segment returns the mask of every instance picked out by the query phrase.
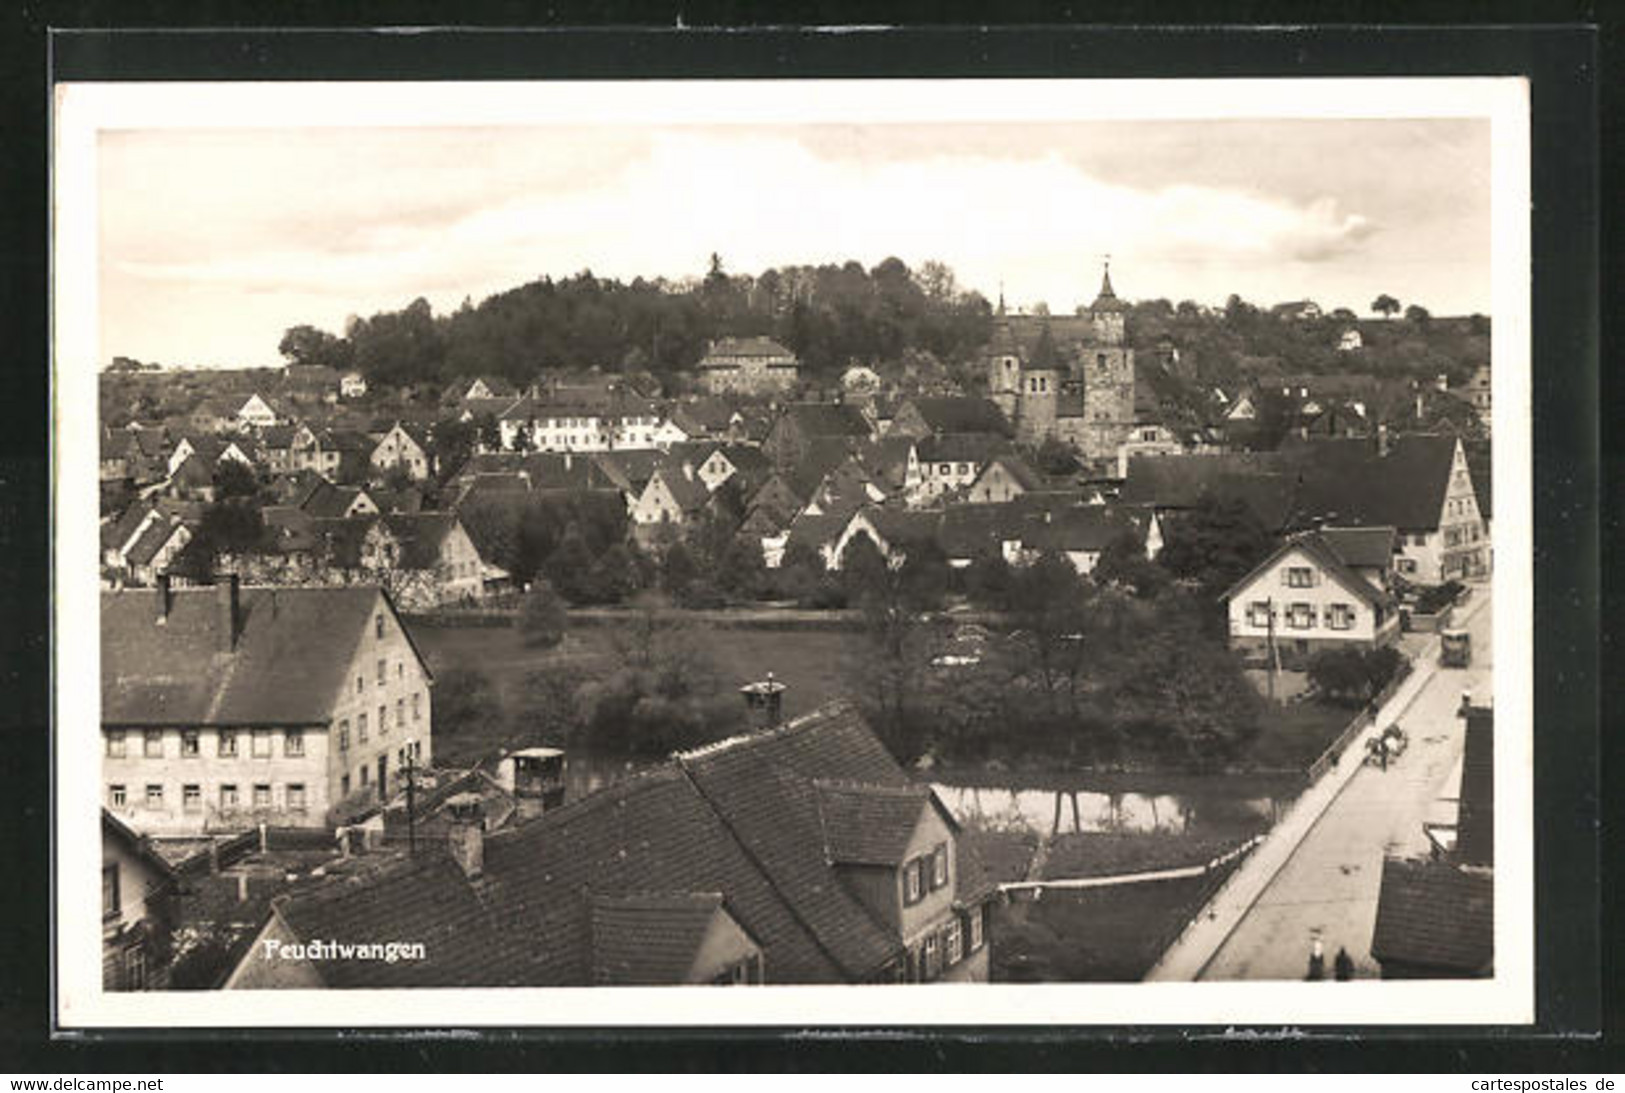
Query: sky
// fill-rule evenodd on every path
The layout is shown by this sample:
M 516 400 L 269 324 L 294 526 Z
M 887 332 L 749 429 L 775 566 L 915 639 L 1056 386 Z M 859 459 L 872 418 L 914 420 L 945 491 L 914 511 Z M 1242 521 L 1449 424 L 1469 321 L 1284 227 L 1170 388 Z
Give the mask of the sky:
M 620 124 L 469 127 L 103 129 L 97 142 L 99 352 L 172 365 L 247 367 L 281 363 L 276 347 L 286 327 L 306 323 L 341 334 L 347 317 L 399 308 L 423 295 L 438 313 L 543 276 L 680 277 L 702 276 L 714 251 L 733 274 L 792 264 L 943 260 L 965 286 L 1017 308 L 1068 311 L 1093 299 L 1107 253 L 1119 296 L 1221 305 L 1232 292 L 1261 305 L 1306 298 L 1364 313 L 1382 292 L 1441 314 L 1491 313 L 1490 123 L 1473 119 L 1345 120 L 1315 119 L 846 124 Z

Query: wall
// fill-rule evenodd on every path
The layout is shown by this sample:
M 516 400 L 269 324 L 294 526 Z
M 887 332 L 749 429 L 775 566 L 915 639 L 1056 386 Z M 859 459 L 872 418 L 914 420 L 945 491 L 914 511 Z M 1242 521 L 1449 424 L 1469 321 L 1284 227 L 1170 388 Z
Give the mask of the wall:
M 224 984 L 224 989 L 319 989 L 325 986 L 314 965 L 307 961 L 299 960 L 265 959 L 266 941 L 275 941 L 285 944 L 297 943 L 297 939 L 284 926 L 281 919 L 273 915 L 266 924 L 238 965 L 227 978 Z
M 762 956 L 759 948 L 727 911 L 719 908 L 712 918 L 684 982 L 688 984 L 708 984 L 724 969 L 749 956 Z M 771 975 L 770 969 L 763 968 L 765 978 Z
M 1026 492 L 1025 488 L 1011 476 L 1002 463 L 994 463 L 986 469 L 985 473 L 975 482 L 967 497 L 969 503 L 988 503 L 1012 500 L 1019 497 Z
M 332 743 L 327 770 L 330 801 L 335 804 L 344 799 L 343 778 L 348 773 L 352 796 L 363 788 L 361 768 L 367 768 L 366 785 L 376 792 L 377 758 L 386 755 L 386 770 L 392 789 L 404 759 L 401 749 L 416 744 L 415 765 L 426 766 L 432 762 L 431 700 L 429 681 L 397 619 L 380 598 L 350 660 L 345 684 L 333 708 L 330 725 Z M 367 716 L 367 739 L 360 739 L 360 717 Z M 383 682 L 378 679 L 378 660 L 385 662 Z M 342 730 L 348 728 L 348 747 L 341 747 Z M 379 706 L 385 708 L 385 725 L 379 725 Z M 377 634 L 380 618 L 384 633 Z
M 198 726 L 198 755 L 182 756 L 183 727 L 160 727 L 163 756 L 150 758 L 145 755 L 144 727 L 124 727 L 126 755 L 122 758 L 107 755 L 106 739 L 120 727 L 103 726 L 102 797 L 107 808 L 139 832 L 166 835 L 246 829 L 262 822 L 279 826 L 322 826 L 328 804 L 326 731 L 321 725 L 302 728 L 303 756 L 286 754 L 286 727 L 262 727 L 269 738 L 270 756 L 253 756 L 253 732 L 248 726 L 236 731 L 237 757 L 219 755 L 220 729 Z M 299 812 L 287 808 L 287 786 L 302 783 L 307 805 Z M 222 808 L 220 786 L 236 785 L 240 807 L 232 811 Z M 253 806 L 253 786 L 271 786 L 271 807 L 257 810 Z M 163 785 L 163 807 L 157 810 L 146 806 L 146 785 Z M 186 810 L 184 786 L 197 784 L 201 796 L 196 810 Z M 111 787 L 125 786 L 126 804 L 114 805 Z

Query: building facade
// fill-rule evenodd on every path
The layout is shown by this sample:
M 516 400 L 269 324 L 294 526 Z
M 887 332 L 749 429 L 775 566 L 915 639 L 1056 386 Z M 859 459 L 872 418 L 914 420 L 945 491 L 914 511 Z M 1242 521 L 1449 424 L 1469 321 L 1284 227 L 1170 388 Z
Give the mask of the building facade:
M 783 393 L 795 388 L 799 374 L 799 362 L 792 351 L 768 337 L 726 338 L 711 344 L 698 366 L 702 387 L 710 394 L 746 394 L 753 395 Z

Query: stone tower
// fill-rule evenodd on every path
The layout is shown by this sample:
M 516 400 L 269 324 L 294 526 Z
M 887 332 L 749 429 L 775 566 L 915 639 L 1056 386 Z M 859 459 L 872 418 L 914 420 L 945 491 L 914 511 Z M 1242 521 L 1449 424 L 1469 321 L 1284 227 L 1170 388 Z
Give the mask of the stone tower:
M 994 323 L 992 336 L 987 352 L 987 366 L 988 396 L 1012 423 L 1016 421 L 1023 385 L 1023 365 L 1021 349 L 1006 314 L 1002 294 Z
M 1133 350 L 1125 345 L 1126 306 L 1116 297 L 1110 280 L 1108 264 L 1104 272 L 1100 292 L 1090 307 L 1093 335 L 1091 342 L 1079 346 L 1084 402 L 1084 424 L 1081 447 L 1086 458 L 1103 459 L 1114 457 L 1118 446 L 1129 436 L 1135 421 L 1135 371 Z

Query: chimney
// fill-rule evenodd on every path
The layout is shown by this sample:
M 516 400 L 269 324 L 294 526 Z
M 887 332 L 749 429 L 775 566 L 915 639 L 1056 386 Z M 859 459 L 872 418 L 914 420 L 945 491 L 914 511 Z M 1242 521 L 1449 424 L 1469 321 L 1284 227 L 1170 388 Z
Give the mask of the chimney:
M 218 624 L 222 645 L 222 652 L 230 653 L 235 651 L 241 627 L 240 596 L 240 577 L 235 573 L 221 575 L 216 584 Z
M 165 573 L 157 576 L 156 586 L 157 600 L 157 613 L 156 620 L 160 625 L 166 622 L 173 603 L 172 597 L 171 578 L 169 574 Z
M 478 879 L 483 873 L 483 810 L 481 798 L 475 792 L 458 793 L 447 800 L 446 805 L 451 821 L 448 830 L 448 848 L 452 858 L 470 880 Z
M 782 696 L 787 686 L 774 678 L 770 670 L 763 680 L 741 686 L 740 691 L 758 727 L 771 729 L 780 723 L 782 715 Z
M 1378 452 L 1379 457 L 1385 457 L 1388 453 L 1388 425 L 1384 422 L 1378 424 L 1377 430 Z

